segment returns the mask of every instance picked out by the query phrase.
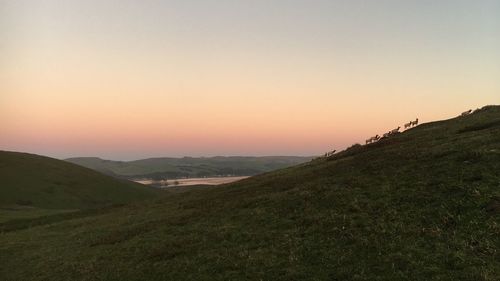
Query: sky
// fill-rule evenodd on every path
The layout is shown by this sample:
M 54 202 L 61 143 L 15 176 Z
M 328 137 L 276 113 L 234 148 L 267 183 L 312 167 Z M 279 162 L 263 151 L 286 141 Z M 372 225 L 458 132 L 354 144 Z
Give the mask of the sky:
M 451 118 L 466 110 L 500 102 L 500 1 L 420 0 L 411 1 L 257 0 L 180 0 L 174 1 L 84 0 L 0 0 L 0 150 L 24 151 L 59 158 L 78 156 L 96 156 L 109 159 L 125 160 L 165 156 L 262 155 L 318 155 L 333 149 L 341 149 L 392 129 L 418 117 L 421 122 Z

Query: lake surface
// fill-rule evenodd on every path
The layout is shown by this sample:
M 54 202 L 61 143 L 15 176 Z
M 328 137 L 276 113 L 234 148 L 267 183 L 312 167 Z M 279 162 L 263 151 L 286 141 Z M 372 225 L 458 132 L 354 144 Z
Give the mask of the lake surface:
M 250 177 L 248 176 L 235 176 L 231 177 L 217 177 L 195 178 L 174 179 L 163 181 L 163 185 L 166 187 L 180 186 L 201 185 L 217 185 L 229 183 L 241 180 Z M 149 179 L 142 179 L 133 181 L 143 184 L 150 185 L 154 183 L 159 183 Z

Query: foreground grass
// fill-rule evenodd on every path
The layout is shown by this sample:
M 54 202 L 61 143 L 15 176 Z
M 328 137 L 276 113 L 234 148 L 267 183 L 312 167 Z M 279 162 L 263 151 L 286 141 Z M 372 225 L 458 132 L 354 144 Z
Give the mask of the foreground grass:
M 3 223 L 14 220 L 20 220 L 34 218 L 42 217 L 57 214 L 71 212 L 77 211 L 78 210 L 55 209 L 46 209 L 30 207 L 20 206 L 7 206 L 0 208 L 0 223 Z
M 66 215 L 0 224 L 0 275 L 2 280 L 499 280 L 500 272 L 500 107 L 490 107 L 467 117 L 425 124 L 394 137 L 368 146 L 354 147 L 329 158 L 251 178 L 234 184 L 173 194 L 162 199 Z

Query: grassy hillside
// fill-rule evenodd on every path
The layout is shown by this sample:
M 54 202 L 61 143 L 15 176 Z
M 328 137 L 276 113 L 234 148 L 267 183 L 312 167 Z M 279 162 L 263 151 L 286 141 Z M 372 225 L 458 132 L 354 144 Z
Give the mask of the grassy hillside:
M 253 157 L 222 157 L 206 157 L 196 158 L 192 157 L 174 158 L 154 158 L 132 161 L 119 161 L 105 160 L 94 157 L 83 157 L 66 159 L 66 161 L 99 171 L 109 175 L 126 178 L 141 178 L 168 179 L 188 177 L 203 177 L 228 175 L 243 176 L 249 176 L 284 168 L 310 161 L 313 157 L 279 156 Z
M 2 280 L 500 280 L 500 107 L 488 107 L 469 116 L 420 125 L 403 133 L 367 146 L 355 146 L 332 157 L 320 159 L 294 167 L 254 177 L 232 184 L 176 194 L 157 200 L 92 212 L 55 215 L 39 219 L 0 224 L 0 265 Z
M 131 202 L 140 199 L 153 198 L 158 192 L 145 186 L 109 177 L 86 168 L 59 160 L 31 154 L 14 152 L 0 151 L 0 208 L 10 210 L 14 215 L 20 210 L 29 210 L 33 207 L 47 209 L 78 209 L 96 207 L 112 204 Z

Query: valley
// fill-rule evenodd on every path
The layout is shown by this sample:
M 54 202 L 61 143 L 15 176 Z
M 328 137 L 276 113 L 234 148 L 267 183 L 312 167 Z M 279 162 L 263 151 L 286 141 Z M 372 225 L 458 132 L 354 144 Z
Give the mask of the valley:
M 295 166 L 247 178 L 233 183 L 192 189 L 182 192 L 164 192 L 148 199 L 66 213 L 0 222 L 0 276 L 5 280 L 299 280 L 496 280 L 500 273 L 500 215 L 498 206 L 500 202 L 500 106 L 488 106 L 469 115 L 423 124 L 372 144 L 357 146 Z M 15 190 L 2 190 L 15 200 Z M 3 159 L 1 175 L 6 176 Z M 31 174 L 31 181 L 42 175 Z M 12 160 L 23 155 L 11 154 Z M 23 176 L 32 170 L 24 170 Z M 81 178 L 75 175 L 72 180 Z

